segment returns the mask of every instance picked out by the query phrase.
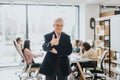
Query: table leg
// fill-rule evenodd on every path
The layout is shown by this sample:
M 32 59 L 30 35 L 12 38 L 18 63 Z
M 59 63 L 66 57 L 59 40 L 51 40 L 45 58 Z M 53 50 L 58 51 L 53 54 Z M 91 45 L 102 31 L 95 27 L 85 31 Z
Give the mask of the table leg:
M 85 76 L 82 70 L 81 66 L 79 62 L 77 62 L 77 64 L 79 71 L 81 75 L 81 76 L 80 80 L 86 80 Z

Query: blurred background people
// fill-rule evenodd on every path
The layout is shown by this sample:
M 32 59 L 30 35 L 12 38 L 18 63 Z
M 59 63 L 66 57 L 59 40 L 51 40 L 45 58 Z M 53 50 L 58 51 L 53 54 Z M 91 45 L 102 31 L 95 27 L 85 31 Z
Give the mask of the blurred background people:
M 22 50 L 26 60 L 27 64 L 28 67 L 31 63 L 33 65 L 30 67 L 40 67 L 40 64 L 39 63 L 35 63 L 33 59 L 34 58 L 38 57 L 42 57 L 43 55 L 44 54 L 40 54 L 36 55 L 38 54 L 34 54 L 31 52 L 30 45 L 30 40 L 25 40 L 24 42 L 24 46 L 23 50 Z
M 87 68 L 92 67 L 92 68 L 97 66 L 97 55 L 94 50 L 88 42 L 83 42 L 80 48 L 80 56 L 83 58 L 88 58 L 93 60 L 91 61 L 81 63 L 83 62 L 80 63 L 80 64 L 82 68 Z
M 75 40 L 73 44 L 73 51 L 71 52 L 75 53 L 79 53 L 80 51 L 80 46 L 82 42 L 83 41 L 77 40 Z
M 83 42 L 80 48 L 80 55 L 84 58 L 97 59 L 97 55 L 94 50 L 88 42 Z
M 23 42 L 22 38 L 18 37 L 19 38 L 16 38 L 17 45 L 19 46 L 22 51 L 23 47 Z
M 85 68 L 93 68 L 97 66 L 97 55 L 91 45 L 92 44 L 90 44 L 87 42 L 83 42 L 80 47 L 80 52 L 79 53 L 80 57 L 84 58 L 88 58 L 93 60 L 85 62 L 80 62 L 81 67 L 82 69 Z M 80 76 L 80 75 L 79 71 L 77 71 L 77 75 L 76 73 L 75 78 L 77 78 L 77 80 Z M 78 68 L 76 69 L 77 70 L 78 70 Z M 76 65 L 75 64 L 75 66 L 76 66 Z

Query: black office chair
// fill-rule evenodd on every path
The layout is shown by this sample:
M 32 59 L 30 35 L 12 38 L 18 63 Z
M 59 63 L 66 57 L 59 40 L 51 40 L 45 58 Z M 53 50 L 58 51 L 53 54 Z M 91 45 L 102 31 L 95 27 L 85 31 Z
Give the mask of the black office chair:
M 97 73 L 104 74 L 103 64 L 105 57 L 108 52 L 108 50 L 105 50 L 102 55 L 100 61 L 100 67 L 97 67 L 89 71 L 93 74 L 94 74 L 93 80 L 94 79 L 95 80 L 99 79 L 104 80 L 106 80 L 106 77 L 104 76 L 100 76 L 96 75 L 99 74 Z

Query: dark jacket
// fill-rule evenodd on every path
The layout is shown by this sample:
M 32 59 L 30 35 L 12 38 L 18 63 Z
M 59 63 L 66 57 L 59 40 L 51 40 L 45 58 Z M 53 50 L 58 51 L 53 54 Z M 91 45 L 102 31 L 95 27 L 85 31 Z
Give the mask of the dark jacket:
M 72 46 L 70 40 L 70 36 L 69 36 L 66 34 L 62 32 L 61 35 L 59 42 L 59 45 L 55 46 L 51 46 L 50 43 L 50 42 L 52 39 L 52 35 L 54 34 L 56 38 L 55 32 L 54 31 L 50 33 L 45 35 L 44 38 L 45 36 L 45 43 L 43 45 L 43 50 L 47 51 L 47 53 L 44 59 L 40 69 L 40 73 L 44 74 L 45 75 L 49 76 L 53 74 L 55 70 L 57 61 L 58 59 L 60 60 L 60 64 L 59 64 L 61 68 L 63 75 L 68 76 L 70 72 L 70 67 L 69 62 L 68 55 L 70 55 L 72 51 Z M 56 54 L 51 53 L 50 51 L 53 47 L 54 48 L 56 49 L 58 53 Z

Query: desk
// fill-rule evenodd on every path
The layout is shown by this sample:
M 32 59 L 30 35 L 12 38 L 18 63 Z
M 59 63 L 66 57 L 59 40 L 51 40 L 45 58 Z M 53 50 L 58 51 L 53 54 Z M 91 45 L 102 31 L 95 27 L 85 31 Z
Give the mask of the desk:
M 79 56 L 76 54 L 72 54 L 69 56 L 71 65 L 72 63 L 76 63 L 77 65 L 82 78 L 79 80 L 86 80 L 85 76 L 83 72 L 80 64 L 78 63 L 82 62 L 86 62 L 93 61 L 92 59 L 87 58 L 83 58 Z M 39 62 L 39 63 L 43 61 L 41 60 L 43 60 L 45 55 L 42 57 L 36 58 L 34 59 L 36 63 Z
M 111 60 L 112 63 L 119 64 L 120 66 L 120 59 L 116 59 L 118 60 Z
M 71 65 L 72 63 L 76 63 L 77 65 L 82 78 L 79 79 L 82 80 L 86 80 L 85 76 L 83 72 L 80 64 L 78 63 L 83 62 L 88 62 L 93 60 L 88 58 L 83 58 L 79 56 L 78 55 L 73 53 L 74 54 L 72 54 L 69 56 Z

